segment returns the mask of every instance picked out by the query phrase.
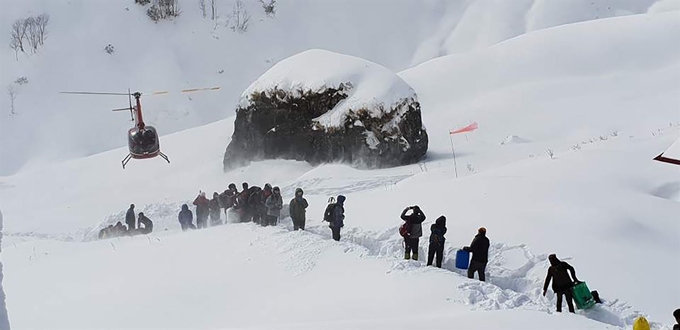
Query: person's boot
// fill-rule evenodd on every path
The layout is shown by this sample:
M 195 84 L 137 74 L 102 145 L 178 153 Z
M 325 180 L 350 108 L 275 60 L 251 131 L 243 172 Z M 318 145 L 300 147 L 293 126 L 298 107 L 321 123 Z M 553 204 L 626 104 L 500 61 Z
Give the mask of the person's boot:
M 405 260 L 409 260 L 411 257 L 409 252 L 405 252 Z
M 412 257 L 413 260 L 418 260 L 418 253 L 414 253 Z

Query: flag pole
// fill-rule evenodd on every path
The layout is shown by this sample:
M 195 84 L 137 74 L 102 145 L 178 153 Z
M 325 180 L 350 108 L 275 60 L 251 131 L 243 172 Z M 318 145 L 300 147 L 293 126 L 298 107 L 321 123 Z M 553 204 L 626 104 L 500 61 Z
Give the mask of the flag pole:
M 453 157 L 454 168 L 455 178 L 457 178 L 457 169 L 455 153 L 454 145 L 452 139 L 452 135 L 449 133 L 450 140 L 452 153 Z

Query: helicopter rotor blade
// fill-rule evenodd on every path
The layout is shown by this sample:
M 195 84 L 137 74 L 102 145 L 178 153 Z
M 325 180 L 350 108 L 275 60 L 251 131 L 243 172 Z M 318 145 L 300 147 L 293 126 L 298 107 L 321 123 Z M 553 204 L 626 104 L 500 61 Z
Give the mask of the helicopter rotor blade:
M 99 92 L 61 92 L 59 93 L 66 94 L 70 94 L 89 95 L 128 95 L 128 93 L 117 93 Z
M 132 112 L 133 108 L 132 101 L 132 96 L 130 88 L 128 88 L 129 107 L 131 117 L 131 121 L 134 121 L 134 116 Z
M 186 89 L 181 91 L 181 93 L 188 93 L 200 91 L 217 90 L 218 90 L 222 87 L 218 86 L 217 86 L 215 87 L 202 88 Z
M 134 109 L 131 108 L 119 108 L 115 109 L 112 109 L 112 111 L 130 111 Z

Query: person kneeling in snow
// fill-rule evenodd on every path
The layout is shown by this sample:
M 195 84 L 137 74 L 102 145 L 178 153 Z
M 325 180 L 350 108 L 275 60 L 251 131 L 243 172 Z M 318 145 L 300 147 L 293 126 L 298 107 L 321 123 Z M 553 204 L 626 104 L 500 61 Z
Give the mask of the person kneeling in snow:
M 427 266 L 432 265 L 434 258 L 436 254 L 436 267 L 441 268 L 442 264 L 444 247 L 445 239 L 444 235 L 445 235 L 447 231 L 446 224 L 446 217 L 442 215 L 436 220 L 435 224 L 431 224 L 431 233 L 429 241 L 428 256 Z
M 139 227 L 138 229 L 141 234 L 148 234 L 152 232 L 153 230 L 153 223 L 149 218 L 145 216 L 143 212 L 140 212 L 138 217 Z
M 558 259 L 555 254 L 551 254 L 548 258 L 551 265 L 548 270 L 546 279 L 544 285 L 543 296 L 545 296 L 549 285 L 552 279 L 552 288 L 557 296 L 557 301 L 556 312 L 562 312 L 562 302 L 563 296 L 566 296 L 567 304 L 570 312 L 575 314 L 571 289 L 575 282 L 579 282 L 576 277 L 574 268 L 567 263 Z M 572 280 L 567 272 L 568 270 L 571 274 Z

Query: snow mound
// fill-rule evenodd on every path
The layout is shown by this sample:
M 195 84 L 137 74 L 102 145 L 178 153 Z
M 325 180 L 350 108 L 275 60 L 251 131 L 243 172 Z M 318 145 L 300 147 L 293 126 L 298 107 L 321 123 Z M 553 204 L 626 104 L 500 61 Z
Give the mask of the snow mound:
M 388 69 L 375 63 L 356 57 L 318 49 L 312 49 L 295 55 L 278 63 L 266 72 L 247 88 L 241 96 L 240 107 L 245 109 L 251 103 L 253 94 L 265 93 L 269 96 L 276 92 L 282 91 L 294 97 L 299 97 L 308 92 L 320 92 L 330 88 L 336 89 L 342 87 L 348 91 L 348 97 L 338 104 L 330 111 L 315 119 L 322 127 L 341 127 L 350 110 L 368 109 L 370 117 L 377 118 L 382 117 L 385 111 L 392 109 L 400 109 L 396 105 L 406 100 L 417 101 L 416 93 L 405 81 Z
M 522 138 L 518 136 L 514 135 L 509 135 L 500 143 L 501 145 L 514 144 L 527 143 L 531 142 L 530 140 Z

